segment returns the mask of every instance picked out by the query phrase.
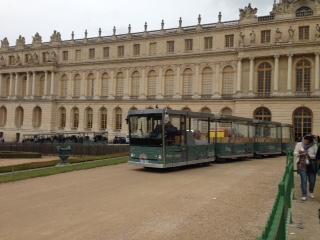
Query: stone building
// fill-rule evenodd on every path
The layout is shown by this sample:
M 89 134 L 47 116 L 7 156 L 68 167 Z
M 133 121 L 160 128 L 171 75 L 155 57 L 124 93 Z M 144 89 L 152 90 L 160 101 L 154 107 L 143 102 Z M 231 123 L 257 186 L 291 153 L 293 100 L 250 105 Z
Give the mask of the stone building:
M 257 9 L 249 5 L 240 11 L 240 20 L 223 22 L 221 13 L 217 23 L 203 24 L 199 15 L 197 26 L 184 26 L 180 17 L 178 28 L 166 29 L 163 21 L 160 30 L 149 31 L 146 22 L 144 32 L 133 33 L 129 24 L 128 34 L 117 34 L 115 27 L 112 36 L 102 36 L 100 29 L 97 37 L 88 38 L 87 30 L 83 39 L 74 39 L 73 33 L 70 40 L 62 40 L 59 32 L 54 31 L 49 42 L 43 42 L 40 34 L 36 33 L 31 44 L 26 44 L 24 37 L 19 36 L 14 47 L 10 45 L 6 38 L 1 41 L 0 58 L 0 130 L 7 141 L 13 141 L 28 133 L 107 131 L 111 134 L 127 134 L 126 114 L 131 109 L 142 109 L 160 107 L 198 111 L 203 111 L 276 121 L 294 124 L 297 139 L 307 133 L 320 134 L 320 0 L 283 0 L 274 4 L 269 16 L 257 16 Z

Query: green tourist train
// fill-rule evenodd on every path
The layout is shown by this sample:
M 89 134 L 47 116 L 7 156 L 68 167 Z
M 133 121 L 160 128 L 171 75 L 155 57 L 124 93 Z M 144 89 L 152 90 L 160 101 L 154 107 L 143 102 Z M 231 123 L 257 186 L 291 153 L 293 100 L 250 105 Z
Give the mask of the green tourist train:
M 209 163 L 218 160 L 223 160 L 270 156 L 284 154 L 293 148 L 294 143 L 292 125 L 250 119 L 231 116 L 223 116 L 207 113 L 198 113 L 183 111 L 178 111 L 167 109 L 149 109 L 143 110 L 130 111 L 128 115 L 130 148 L 130 163 L 136 165 L 148 168 L 169 168 L 204 163 Z

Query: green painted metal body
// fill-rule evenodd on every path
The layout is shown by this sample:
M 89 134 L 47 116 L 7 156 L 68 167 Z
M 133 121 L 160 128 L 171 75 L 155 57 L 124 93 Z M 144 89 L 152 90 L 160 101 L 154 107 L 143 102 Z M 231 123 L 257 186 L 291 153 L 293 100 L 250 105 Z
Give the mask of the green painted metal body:
M 226 143 L 217 143 L 216 146 L 216 156 L 219 158 L 223 159 L 235 157 L 242 157 L 249 156 L 247 157 L 253 156 L 254 152 L 254 145 L 251 143 L 244 144 Z
M 287 224 L 292 221 L 292 213 L 291 215 L 292 202 L 294 191 L 294 160 L 293 153 L 289 152 L 287 156 L 287 164 L 284 176 L 280 184 L 279 183 L 279 188 L 276 200 L 271 214 L 264 231 L 262 235 L 257 239 L 262 240 L 283 240 L 287 239 Z
M 266 155 L 274 155 L 281 154 L 282 152 L 282 148 L 281 143 L 255 143 L 254 145 L 254 149 L 255 155 L 261 156 Z
M 295 144 L 294 142 L 290 143 L 282 143 L 282 153 L 287 155 L 288 153 L 294 150 Z

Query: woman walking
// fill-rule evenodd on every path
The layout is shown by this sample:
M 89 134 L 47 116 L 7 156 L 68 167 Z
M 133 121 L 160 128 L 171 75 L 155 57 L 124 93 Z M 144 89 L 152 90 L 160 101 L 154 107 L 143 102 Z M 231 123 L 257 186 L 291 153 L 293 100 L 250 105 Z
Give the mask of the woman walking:
M 314 140 L 314 138 L 312 135 L 308 135 L 303 138 L 302 142 L 297 143 L 295 149 L 294 154 L 297 158 L 297 167 L 298 173 L 301 178 L 301 186 L 302 196 L 301 200 L 306 202 L 308 195 L 308 182 L 309 184 L 309 197 L 314 199 L 314 190 L 316 181 L 317 167 L 317 162 L 316 158 L 318 147 Z

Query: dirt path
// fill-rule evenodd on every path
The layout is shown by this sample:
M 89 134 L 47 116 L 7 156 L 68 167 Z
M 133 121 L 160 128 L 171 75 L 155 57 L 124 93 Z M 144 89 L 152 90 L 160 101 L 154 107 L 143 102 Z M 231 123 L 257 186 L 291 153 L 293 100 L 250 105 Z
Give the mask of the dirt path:
M 56 160 L 60 158 L 59 157 L 53 156 L 51 157 L 34 158 L 28 159 L 0 159 L 0 166 L 12 166 L 26 163 L 39 162 L 43 162 L 52 160 Z
M 164 173 L 144 171 L 125 164 L 121 165 L 59 175 L 0 185 L 0 239 L 7 240 L 19 239 L 46 240 L 159 240 L 165 239 L 170 240 L 229 240 L 254 239 L 261 233 L 274 202 L 277 186 L 284 171 L 284 158 L 249 161 L 214 165 Z

